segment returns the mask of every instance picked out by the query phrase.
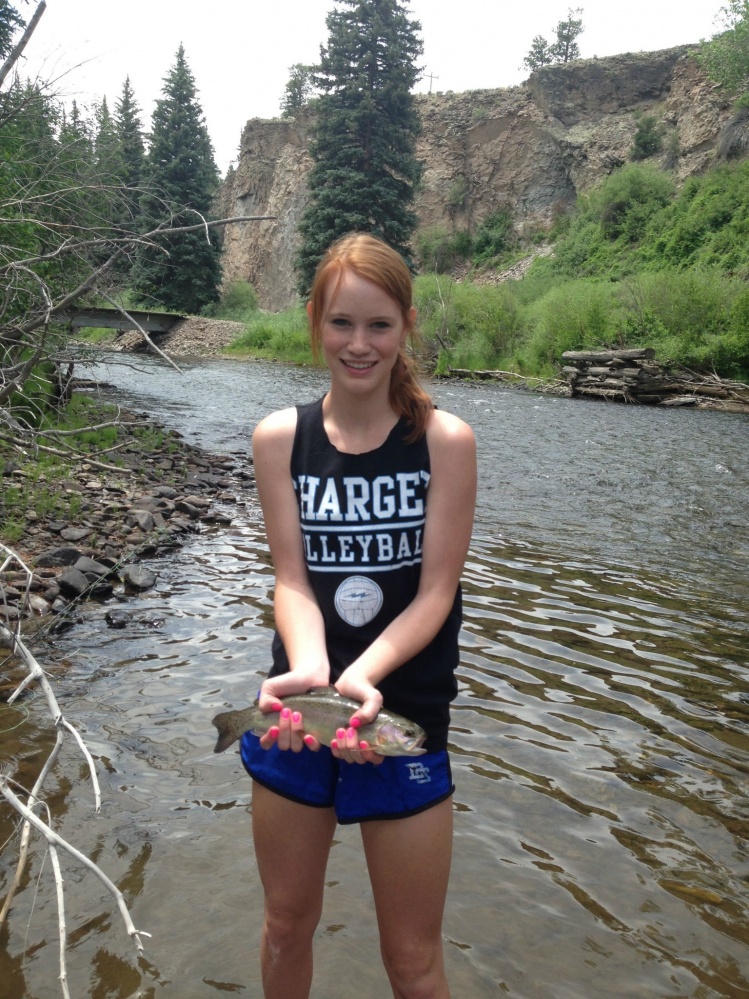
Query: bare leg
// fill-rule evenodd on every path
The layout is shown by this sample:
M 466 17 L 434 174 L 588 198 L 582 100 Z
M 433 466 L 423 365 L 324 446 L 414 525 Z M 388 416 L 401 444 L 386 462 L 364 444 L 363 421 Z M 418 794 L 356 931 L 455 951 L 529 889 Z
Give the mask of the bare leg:
M 366 822 L 360 826 L 374 895 L 383 958 L 395 999 L 449 999 L 449 989 L 444 971 L 442 947 L 442 922 L 452 851 L 452 799 L 447 800 L 421 813 L 404 819 Z
M 265 915 L 261 949 L 261 966 L 265 999 L 308 999 L 312 977 L 312 939 L 321 915 L 326 866 L 336 822 L 333 809 L 311 807 L 292 802 L 253 782 L 252 807 L 253 834 L 258 867 L 265 894 Z

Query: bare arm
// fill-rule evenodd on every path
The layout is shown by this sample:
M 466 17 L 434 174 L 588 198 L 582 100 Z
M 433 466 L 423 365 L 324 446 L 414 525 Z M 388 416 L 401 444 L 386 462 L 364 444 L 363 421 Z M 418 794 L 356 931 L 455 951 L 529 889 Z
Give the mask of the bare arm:
M 256 481 L 275 572 L 274 614 L 276 626 L 289 660 L 290 672 L 267 680 L 262 685 L 259 702 L 261 710 L 269 711 L 278 706 L 278 698 L 329 683 L 329 666 L 322 613 L 310 586 L 304 557 L 302 537 L 297 503 L 290 471 L 290 459 L 296 423 L 296 410 L 288 409 L 271 414 L 258 425 L 253 435 L 253 453 Z M 298 721 L 283 726 L 283 737 L 278 740 L 282 748 L 301 748 L 302 724 Z
M 335 685 L 340 692 L 363 702 L 362 707 L 353 715 L 363 723 L 373 720 L 382 705 L 382 695 L 374 688 L 380 681 L 423 649 L 438 633 L 451 610 L 470 541 L 476 498 L 476 456 L 473 432 L 465 423 L 448 413 L 435 410 L 430 419 L 428 437 L 431 467 L 420 582 L 415 598 L 344 672 Z

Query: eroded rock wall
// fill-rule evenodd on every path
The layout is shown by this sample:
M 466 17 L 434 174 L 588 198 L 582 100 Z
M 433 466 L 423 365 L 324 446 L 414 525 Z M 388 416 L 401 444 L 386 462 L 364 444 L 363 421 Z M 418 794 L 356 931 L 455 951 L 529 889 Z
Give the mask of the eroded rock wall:
M 474 231 L 486 216 L 499 209 L 510 208 L 518 229 L 549 226 L 556 213 L 568 210 L 577 196 L 627 161 L 641 114 L 651 114 L 663 125 L 665 139 L 662 157 L 670 156 L 676 176 L 681 179 L 704 169 L 711 162 L 722 125 L 730 115 L 730 102 L 705 77 L 685 46 L 660 52 L 630 54 L 543 68 L 520 87 L 420 96 L 418 102 L 424 128 L 416 149 L 425 166 L 416 204 L 420 227 L 446 226 Z M 220 209 L 228 215 L 275 214 L 275 221 L 247 223 L 228 227 L 225 239 L 224 280 L 242 278 L 254 285 L 262 308 L 278 311 L 296 300 L 293 261 L 298 244 L 296 227 L 306 202 L 306 179 L 312 163 L 308 150 L 309 109 L 294 120 L 250 120 L 243 131 L 238 167 L 224 181 Z

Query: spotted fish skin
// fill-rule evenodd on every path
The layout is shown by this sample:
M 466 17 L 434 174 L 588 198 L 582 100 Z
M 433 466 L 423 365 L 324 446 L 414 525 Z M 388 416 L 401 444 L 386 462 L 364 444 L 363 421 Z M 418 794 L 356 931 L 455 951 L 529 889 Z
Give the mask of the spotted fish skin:
M 357 701 L 341 696 L 333 687 L 313 689 L 305 694 L 295 695 L 280 699 L 285 707 L 302 714 L 305 733 L 311 734 L 322 744 L 329 746 L 339 729 L 348 727 L 350 718 L 361 705 Z M 427 736 L 420 726 L 392 712 L 381 710 L 373 722 L 360 727 L 357 732 L 360 739 L 368 742 L 371 749 L 384 756 L 417 756 L 427 752 L 421 747 Z M 214 752 L 223 752 L 248 731 L 262 735 L 279 722 L 279 712 L 262 713 L 256 703 L 250 707 L 218 714 L 212 722 L 218 731 L 218 737 Z

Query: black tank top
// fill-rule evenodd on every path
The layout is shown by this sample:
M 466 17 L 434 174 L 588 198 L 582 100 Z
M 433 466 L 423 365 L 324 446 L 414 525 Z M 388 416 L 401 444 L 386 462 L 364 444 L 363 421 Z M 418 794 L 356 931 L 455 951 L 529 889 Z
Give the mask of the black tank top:
M 291 473 L 298 501 L 305 554 L 311 585 L 323 614 L 332 683 L 413 599 L 419 584 L 430 467 L 426 436 L 413 443 L 404 442 L 410 427 L 402 418 L 379 448 L 362 454 L 341 453 L 331 444 L 323 427 L 322 400 L 297 407 L 297 423 L 291 458 Z M 416 656 L 399 667 L 378 685 L 386 707 L 424 726 L 428 736 L 425 746 L 430 752 L 446 747 L 450 701 L 458 694 L 454 672 L 459 660 L 458 640 L 462 611 L 459 586 L 449 615 L 435 638 Z M 278 634 L 274 638 L 272 676 L 288 671 L 289 663 Z

